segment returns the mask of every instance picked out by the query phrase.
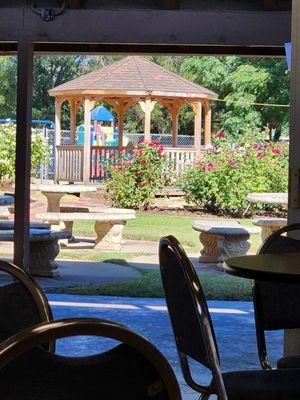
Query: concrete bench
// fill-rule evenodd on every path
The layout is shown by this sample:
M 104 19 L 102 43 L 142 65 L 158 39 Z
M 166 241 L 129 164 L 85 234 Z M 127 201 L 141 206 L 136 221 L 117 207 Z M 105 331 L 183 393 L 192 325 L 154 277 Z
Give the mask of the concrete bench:
M 223 265 L 223 262 L 227 259 L 236 256 L 241 256 L 246 254 L 250 247 L 250 235 L 261 233 L 259 228 L 243 226 L 236 221 L 229 221 L 207 220 L 204 219 L 195 221 L 192 226 L 194 230 L 200 232 L 199 238 L 203 247 L 198 261 L 205 263 L 215 263 L 219 265 Z
M 14 197 L 13 196 L 5 195 L 0 195 L 0 220 L 8 220 L 10 215 L 10 212 L 8 206 L 12 205 L 14 201 Z
M 279 229 L 287 225 L 287 219 L 285 218 L 269 218 L 265 217 L 263 218 L 256 218 L 253 220 L 253 224 L 257 226 L 261 227 L 261 234 L 262 242 L 263 242 L 273 233 Z
M 35 218 L 41 219 L 50 223 L 58 221 L 64 223 L 63 229 L 72 232 L 73 230 L 73 225 L 74 221 L 94 221 L 94 229 L 96 234 L 95 245 L 95 249 L 109 250 L 111 251 L 120 250 L 123 243 L 124 243 L 122 234 L 127 221 L 130 220 L 135 219 L 135 214 L 134 210 L 124 210 L 128 212 L 115 212 L 115 209 L 105 209 L 105 212 L 85 212 L 81 213 L 77 212 L 72 213 L 68 212 L 56 213 L 49 213 L 37 214 Z
M 55 260 L 60 251 L 60 247 L 57 240 L 63 239 L 67 239 L 72 236 L 70 232 L 64 231 L 52 231 L 49 229 L 49 225 L 44 226 L 41 228 L 32 228 L 42 224 L 36 223 L 31 223 L 30 234 L 30 251 L 29 255 L 30 259 L 29 266 L 29 271 L 32 275 L 48 277 L 59 277 L 59 272 L 58 265 Z M 2 228 L 0 228 L 0 242 L 9 242 L 14 241 L 14 229 L 4 229 L 2 223 Z

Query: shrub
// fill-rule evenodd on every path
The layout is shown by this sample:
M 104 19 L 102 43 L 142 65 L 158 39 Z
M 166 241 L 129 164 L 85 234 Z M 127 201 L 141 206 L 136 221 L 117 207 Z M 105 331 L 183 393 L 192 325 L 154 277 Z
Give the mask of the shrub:
M 110 177 L 107 181 L 106 186 L 106 198 L 114 205 L 119 207 L 139 209 L 146 209 L 153 200 L 155 196 L 155 192 L 165 185 L 170 180 L 170 173 L 169 162 L 163 148 L 158 142 L 155 141 L 149 144 L 140 143 L 138 147 L 134 148 L 130 158 L 123 152 L 117 165 L 109 164 L 108 169 Z
M 288 183 L 288 146 L 284 144 L 272 143 L 247 143 L 239 144 L 234 150 L 220 141 L 226 141 L 223 137 L 217 139 L 218 152 L 206 154 L 203 159 L 195 169 L 187 171 L 181 180 L 181 189 L 184 191 L 187 202 L 193 204 L 206 211 L 222 213 L 228 213 L 234 215 L 241 215 L 247 206 L 247 195 L 252 192 L 286 192 Z M 252 205 L 258 209 L 262 207 L 261 205 Z
M 15 172 L 15 159 L 16 137 L 16 125 L 9 123 L 4 124 L 0 124 L 0 182 L 3 182 L 5 180 L 9 180 L 13 181 Z M 49 158 L 50 153 L 50 149 L 48 145 L 41 134 L 33 130 L 32 136 L 31 159 L 31 166 L 32 170 L 36 169 L 39 165 L 47 162 Z

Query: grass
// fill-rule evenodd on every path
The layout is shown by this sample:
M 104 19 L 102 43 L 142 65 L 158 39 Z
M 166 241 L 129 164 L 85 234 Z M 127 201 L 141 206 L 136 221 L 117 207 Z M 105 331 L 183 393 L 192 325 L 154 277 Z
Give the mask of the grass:
M 132 258 L 145 255 L 149 255 L 149 253 L 130 253 L 114 252 L 108 253 L 110 252 L 104 253 L 96 252 L 92 250 L 84 251 L 79 251 L 61 250 L 59 255 L 59 259 L 66 259 L 79 260 L 97 262 L 103 262 L 122 265 L 128 265 L 128 260 Z
M 141 277 L 137 279 L 110 284 L 98 285 L 94 284 L 85 286 L 79 285 L 59 288 L 45 289 L 49 293 L 59 293 L 81 295 L 102 295 L 128 297 L 138 297 L 159 298 L 164 297 L 160 274 L 159 271 L 141 270 Z M 210 300 L 251 300 L 251 282 L 248 280 L 227 275 L 201 275 L 201 281 L 206 297 Z
M 128 221 L 127 225 L 124 231 L 124 237 L 128 239 L 158 241 L 163 236 L 171 234 L 177 237 L 180 242 L 189 250 L 194 250 L 198 251 L 200 247 L 199 240 L 199 234 L 192 229 L 192 223 L 200 217 L 194 216 L 195 217 L 187 216 L 165 215 L 155 214 L 137 213 L 137 216 L 135 220 Z M 82 221 L 82 222 L 77 221 L 74 225 L 75 236 L 79 236 L 94 237 L 95 235 L 91 223 Z M 260 244 L 260 235 L 252 235 L 252 251 L 256 251 Z M 248 226 L 252 225 L 251 219 L 244 219 L 238 221 Z

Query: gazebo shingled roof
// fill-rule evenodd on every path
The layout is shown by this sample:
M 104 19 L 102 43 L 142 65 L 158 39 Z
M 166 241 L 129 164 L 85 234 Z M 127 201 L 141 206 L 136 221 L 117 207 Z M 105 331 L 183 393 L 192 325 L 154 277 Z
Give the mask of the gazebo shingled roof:
M 146 95 L 150 94 L 160 97 L 166 96 L 171 97 L 201 98 L 214 99 L 218 97 L 216 93 L 190 81 L 148 60 L 140 56 L 128 56 L 101 69 L 92 72 L 74 79 L 49 90 L 49 94 L 53 96 L 79 93 L 84 94 L 92 94 L 97 93 L 120 94 Z

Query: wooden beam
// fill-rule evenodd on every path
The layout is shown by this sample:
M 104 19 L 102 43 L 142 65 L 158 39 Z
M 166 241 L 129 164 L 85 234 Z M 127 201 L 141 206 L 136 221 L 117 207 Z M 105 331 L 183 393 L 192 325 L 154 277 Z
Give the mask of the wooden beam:
M 285 42 L 290 40 L 290 12 L 240 11 L 168 10 L 148 10 L 142 9 L 128 10 L 86 9 L 69 9 L 49 23 L 45 22 L 28 7 L 16 8 L 0 8 L 0 41 L 13 42 L 27 35 L 33 43 L 75 43 L 83 45 L 87 43 L 93 44 L 122 44 L 181 45 L 230 46 L 282 47 Z
M 275 11 L 277 8 L 278 7 L 277 0 L 263 0 L 264 5 L 264 9 L 267 11 Z
M 180 1 L 178 0 L 165 0 L 163 1 L 164 3 L 164 9 L 169 10 L 175 10 L 179 9 L 180 3 Z
M 83 6 L 83 0 L 66 0 L 66 4 L 68 8 L 73 9 L 81 9 Z
M 289 176 L 289 193 L 288 216 L 288 224 L 293 223 L 300 222 L 300 138 L 300 4 L 299 0 L 293 0 L 292 23 L 292 57 L 291 80 L 291 96 L 290 119 L 290 139 Z M 299 330 L 289 330 L 285 332 L 284 349 L 286 355 L 290 355 L 299 354 L 300 350 L 300 334 Z
M 31 158 L 31 131 L 32 109 L 32 91 L 33 69 L 33 45 L 25 40 L 18 43 L 18 64 L 17 97 L 17 121 L 16 144 L 15 186 L 15 217 L 14 240 L 14 263 L 28 271 L 29 269 L 29 229 L 30 207 L 30 180 Z

